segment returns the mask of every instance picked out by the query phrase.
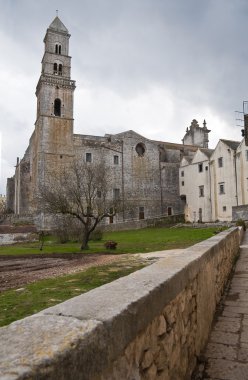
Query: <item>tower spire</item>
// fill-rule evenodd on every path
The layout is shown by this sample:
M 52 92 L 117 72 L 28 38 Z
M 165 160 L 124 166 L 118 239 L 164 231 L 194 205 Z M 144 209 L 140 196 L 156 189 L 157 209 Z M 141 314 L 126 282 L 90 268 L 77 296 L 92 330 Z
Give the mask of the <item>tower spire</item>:
M 56 13 L 57 18 L 58 16 L 58 12 L 59 12 L 57 8 Z

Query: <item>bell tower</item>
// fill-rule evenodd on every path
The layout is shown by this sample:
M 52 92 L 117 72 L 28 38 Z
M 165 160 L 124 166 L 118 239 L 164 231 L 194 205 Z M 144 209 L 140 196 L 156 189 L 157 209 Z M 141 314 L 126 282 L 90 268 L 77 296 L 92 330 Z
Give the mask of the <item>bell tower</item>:
M 45 49 L 42 61 L 42 71 L 36 88 L 37 106 L 37 115 L 35 125 L 35 131 L 31 139 L 33 149 L 32 154 L 33 158 L 32 167 L 33 192 L 39 192 L 39 188 L 46 180 L 46 173 L 59 169 L 62 164 L 66 164 L 73 156 L 73 98 L 75 87 L 75 81 L 71 79 L 71 58 L 69 55 L 69 41 L 70 35 L 66 27 L 57 16 L 53 21 L 48 28 L 44 39 Z
M 73 125 L 73 95 L 75 88 L 75 81 L 71 80 L 71 58 L 69 55 L 69 41 L 70 35 L 67 29 L 57 16 L 48 28 L 44 39 L 45 47 L 45 51 L 42 60 L 42 71 L 36 88 L 37 104 L 37 118 L 35 126 L 42 129 L 42 151 L 46 153 L 59 154 L 66 153 L 69 147 L 72 143 Z

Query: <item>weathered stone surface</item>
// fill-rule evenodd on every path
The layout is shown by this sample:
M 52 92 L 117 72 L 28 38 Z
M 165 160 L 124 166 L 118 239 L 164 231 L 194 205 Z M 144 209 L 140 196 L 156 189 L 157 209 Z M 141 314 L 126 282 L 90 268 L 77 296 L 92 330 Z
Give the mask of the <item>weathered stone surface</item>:
M 21 380 L 24 375 L 36 380 L 73 380 L 115 380 L 178 379 L 189 378 L 195 364 L 198 351 L 205 344 L 215 310 L 207 306 L 213 304 L 221 292 L 223 282 L 231 269 L 232 260 L 227 260 L 227 255 L 234 257 L 237 251 L 237 229 L 234 229 L 206 242 L 186 250 L 180 255 L 168 257 L 137 272 L 56 306 L 43 311 L 33 317 L 20 321 L 0 330 L 3 341 L 8 341 L 8 345 L 0 358 L 0 366 L 3 376 L 16 374 L 12 380 Z M 229 332 L 230 344 L 237 334 Z M 225 329 L 230 327 L 230 320 L 222 323 Z M 230 358 L 233 351 L 229 350 L 226 357 Z M 224 332 L 219 330 L 218 341 Z M 237 328 L 235 318 L 233 327 Z M 217 260 L 219 264 L 217 271 L 216 266 Z M 204 317 L 204 322 L 198 319 Z

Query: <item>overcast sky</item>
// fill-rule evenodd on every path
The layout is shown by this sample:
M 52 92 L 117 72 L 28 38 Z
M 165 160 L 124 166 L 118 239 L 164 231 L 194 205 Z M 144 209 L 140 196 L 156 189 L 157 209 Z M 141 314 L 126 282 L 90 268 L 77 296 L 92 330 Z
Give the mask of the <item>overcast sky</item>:
M 41 61 L 44 51 L 43 40 L 47 28 L 56 16 L 56 9 L 59 9 L 59 17 L 71 33 L 70 46 L 70 54 L 72 58 L 72 79 L 76 80 L 75 101 L 74 105 L 75 133 L 102 135 L 106 133 L 117 133 L 132 129 L 148 138 L 180 143 L 186 129 L 195 117 L 201 125 L 205 118 L 210 132 L 210 148 L 214 147 L 219 138 L 241 140 L 240 127 L 236 127 L 235 110 L 242 110 L 243 100 L 248 100 L 247 78 L 248 64 L 247 32 L 248 24 L 248 0 L 242 0 L 56 0 L 0 0 L 0 128 L 1 162 L 0 193 L 5 193 L 6 177 L 13 175 L 17 156 L 22 157 L 28 145 L 28 141 L 34 128 L 36 113 L 35 89 L 41 70 Z

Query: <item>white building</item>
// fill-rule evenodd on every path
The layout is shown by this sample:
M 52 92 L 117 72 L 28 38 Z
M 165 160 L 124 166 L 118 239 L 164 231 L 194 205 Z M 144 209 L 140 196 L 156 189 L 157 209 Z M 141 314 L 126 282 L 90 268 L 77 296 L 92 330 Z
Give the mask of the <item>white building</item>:
M 180 193 L 181 197 L 185 202 L 185 220 L 192 222 L 200 221 L 205 222 L 220 220 L 218 221 L 231 221 L 233 218 L 233 207 L 248 204 L 248 147 L 245 146 L 244 142 L 240 142 L 221 139 L 214 150 L 199 148 L 192 158 L 185 157 L 181 160 L 180 169 Z
M 210 187 L 209 159 L 213 151 L 210 149 L 199 148 L 195 153 L 193 157 L 184 157 L 181 162 L 180 169 L 180 193 L 181 197 L 185 202 L 185 217 L 186 221 L 197 222 L 206 222 L 211 220 L 211 210 Z
M 236 158 L 236 151 L 240 143 L 240 142 L 221 139 L 218 143 L 211 157 L 210 165 L 211 187 L 212 220 L 228 221 L 232 221 L 232 207 L 238 205 L 237 200 L 237 181 Z

